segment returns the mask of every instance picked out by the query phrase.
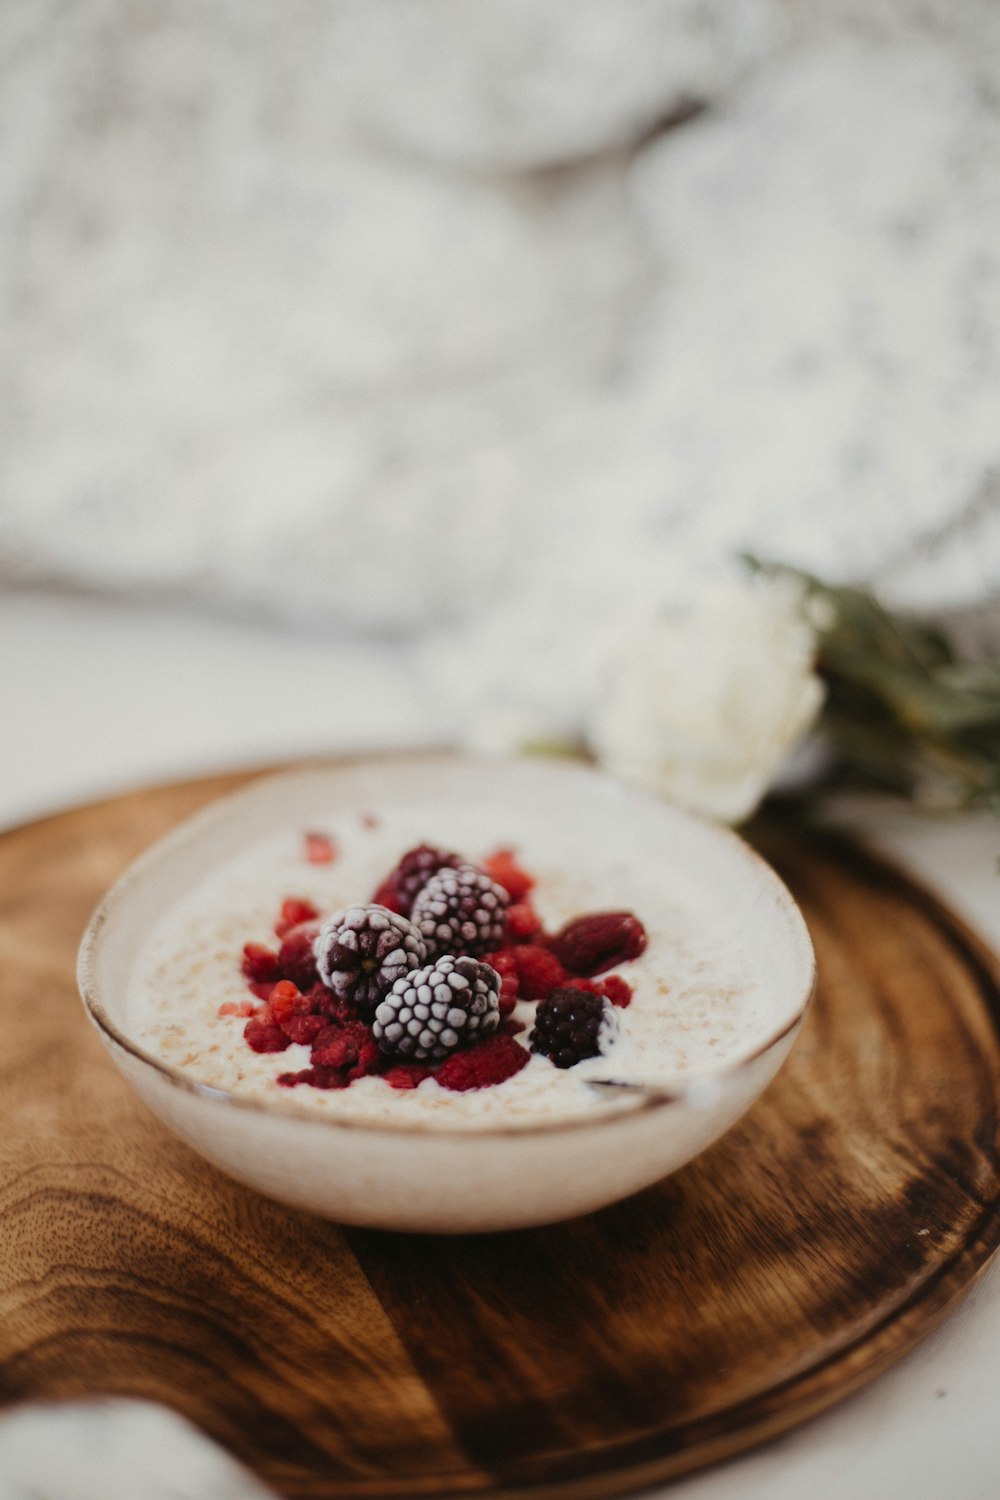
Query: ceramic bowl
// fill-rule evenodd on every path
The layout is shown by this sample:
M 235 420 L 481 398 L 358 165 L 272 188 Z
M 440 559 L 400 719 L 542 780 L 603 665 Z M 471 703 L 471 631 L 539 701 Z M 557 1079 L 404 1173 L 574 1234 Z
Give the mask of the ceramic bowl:
M 277 1200 L 339 1221 L 400 1230 L 444 1232 L 491 1231 L 553 1222 L 592 1211 L 636 1192 L 675 1170 L 720 1137 L 760 1095 L 788 1054 L 805 1014 L 814 984 L 814 953 L 795 901 L 768 865 L 735 835 L 576 765 L 532 759 L 496 763 L 450 756 L 420 756 L 310 767 L 265 778 L 217 802 L 163 838 L 127 870 L 99 904 L 84 935 L 78 965 L 83 1005 L 117 1067 L 155 1114 L 191 1147 L 238 1180 Z M 599 840 L 679 868 L 709 896 L 722 930 L 739 929 L 750 959 L 766 976 L 764 1009 L 720 1066 L 671 1075 L 667 1087 L 617 1090 L 591 1118 L 520 1121 L 469 1130 L 443 1116 L 376 1123 L 319 1115 L 284 1094 L 264 1102 L 212 1086 L 151 1056 L 129 1033 L 129 997 L 137 956 L 152 922 L 196 884 L 204 872 L 272 833 L 313 825 L 317 810 L 376 808 L 387 797 L 448 804 L 471 799 L 561 816 Z

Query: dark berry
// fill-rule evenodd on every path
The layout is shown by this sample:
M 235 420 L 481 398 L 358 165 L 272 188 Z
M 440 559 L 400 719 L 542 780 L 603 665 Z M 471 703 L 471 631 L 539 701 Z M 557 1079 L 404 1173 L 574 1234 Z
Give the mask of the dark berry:
M 376 1009 L 373 1030 L 379 1046 L 387 1056 L 418 1061 L 443 1058 L 460 1047 L 494 1032 L 499 1022 L 500 975 L 493 968 L 470 957 L 444 956 L 432 964 L 401 977 Z
M 554 990 L 548 999 L 539 1004 L 529 1040 L 532 1051 L 545 1055 L 559 1068 L 569 1068 L 587 1058 L 601 1055 L 601 1030 L 610 1024 L 613 1012 L 605 996 L 581 989 L 566 987 Z
M 482 872 L 466 864 L 459 869 L 443 868 L 424 885 L 414 901 L 411 917 L 426 943 L 429 958 L 450 954 L 479 955 L 501 946 L 504 934 L 506 911 L 509 899 L 505 890 Z
M 429 845 L 423 844 L 406 852 L 380 888 L 381 895 L 390 894 L 393 900 L 384 904 L 406 916 L 410 915 L 416 897 L 431 877 L 443 868 L 462 866 L 464 862 L 458 854 Z
M 418 929 L 407 918 L 380 905 L 350 907 L 333 915 L 322 924 L 315 943 L 315 955 L 321 980 L 338 998 L 351 1001 L 364 1017 L 370 1017 L 378 1003 L 398 979 L 421 964 L 426 956 L 425 943 Z

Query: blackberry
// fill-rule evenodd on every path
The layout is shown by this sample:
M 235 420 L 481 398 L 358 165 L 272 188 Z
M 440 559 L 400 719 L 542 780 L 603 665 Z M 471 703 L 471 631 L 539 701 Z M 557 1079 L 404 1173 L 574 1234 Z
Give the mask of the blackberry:
M 406 852 L 385 882 L 395 896 L 395 905 L 403 915 L 409 916 L 416 897 L 432 876 L 443 868 L 456 868 L 465 863 L 460 855 L 424 843 Z
M 443 868 L 430 878 L 417 895 L 410 916 L 426 943 L 429 958 L 449 953 L 481 955 L 501 946 L 505 934 L 506 911 L 509 900 L 507 892 L 483 872 L 469 865 L 456 868 Z
M 531 1050 L 546 1056 L 559 1068 L 569 1068 L 587 1058 L 601 1055 L 601 1029 L 614 1023 L 614 1012 L 604 996 L 572 987 L 554 988 L 549 998 L 538 1004 L 534 1026 L 528 1038 Z
M 376 1009 L 372 1030 L 382 1052 L 391 1057 L 416 1061 L 444 1058 L 461 1046 L 486 1038 L 498 1029 L 500 977 L 492 967 L 471 957 L 446 955 L 429 965 L 399 978 Z
M 320 979 L 339 999 L 353 1003 L 364 1018 L 369 1018 L 380 1000 L 398 979 L 424 962 L 427 950 L 419 931 L 408 919 L 377 904 L 349 907 L 328 918 L 322 925 L 315 939 L 314 951 Z

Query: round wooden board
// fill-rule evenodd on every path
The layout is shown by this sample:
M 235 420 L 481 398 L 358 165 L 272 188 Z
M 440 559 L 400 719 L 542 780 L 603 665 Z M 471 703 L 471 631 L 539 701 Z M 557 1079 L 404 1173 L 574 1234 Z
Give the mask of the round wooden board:
M 997 963 L 949 912 L 902 876 L 848 842 L 772 828 L 759 841 L 803 906 L 818 950 L 821 985 L 811 1018 L 789 1062 L 758 1106 L 708 1154 L 652 1190 L 592 1217 L 538 1231 L 449 1239 L 346 1230 L 269 1203 L 218 1174 L 169 1135 L 134 1098 L 91 1033 L 74 989 L 74 955 L 83 926 L 101 891 L 136 853 L 178 820 L 247 777 L 226 777 L 143 791 L 36 823 L 0 837 L 0 951 L 4 1127 L 0 1137 L 0 1396 L 4 1400 L 117 1393 L 159 1400 L 185 1414 L 286 1497 L 618 1494 L 728 1456 L 809 1417 L 876 1375 L 936 1324 L 983 1266 L 1000 1238 L 997 1100 L 1000 1006 Z

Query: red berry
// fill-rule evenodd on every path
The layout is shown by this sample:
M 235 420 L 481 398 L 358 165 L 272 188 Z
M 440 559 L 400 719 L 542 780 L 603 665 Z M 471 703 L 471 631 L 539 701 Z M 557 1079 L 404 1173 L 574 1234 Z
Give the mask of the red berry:
M 312 1045 L 311 1060 L 314 1066 L 339 1069 L 345 1073 L 349 1081 L 378 1070 L 381 1055 L 370 1028 L 362 1022 L 350 1021 L 325 1026 L 316 1036 Z
M 511 942 L 527 942 L 540 933 L 542 925 L 541 919 L 529 900 L 524 900 L 510 906 L 507 913 L 507 936 Z
M 244 1030 L 244 1037 L 248 1044 L 255 1052 L 262 1053 L 278 1052 L 286 1049 L 290 1043 L 280 1026 L 254 1018 L 248 1021 Z
M 521 999 L 530 1000 L 546 999 L 555 988 L 566 983 L 568 976 L 556 956 L 546 948 L 536 944 L 525 944 L 506 950 L 514 955 L 519 978 L 519 991 Z
M 282 1029 L 290 1042 L 298 1044 L 312 1045 L 318 1035 L 328 1024 L 325 1017 L 310 1014 L 308 1015 L 293 1015 L 287 1020 L 281 1023 Z
M 574 975 L 592 976 L 611 968 L 620 963 L 637 957 L 646 949 L 647 937 L 642 923 L 630 912 L 606 912 L 579 917 L 569 922 L 549 942 L 549 947 L 568 972 Z
M 613 1005 L 620 1008 L 626 1008 L 630 1003 L 633 996 L 633 989 L 621 976 L 612 974 L 607 976 L 601 983 L 601 988 L 604 994 Z
M 501 1020 L 498 1030 L 498 1035 L 511 1037 L 519 1034 L 526 1030 L 526 1026 L 524 1022 L 517 1020 L 510 1016 L 508 1016 Z
M 337 849 L 335 843 L 328 835 L 317 832 L 306 832 L 304 838 L 306 859 L 311 863 L 318 864 L 327 864 L 333 862 L 337 854 Z
M 297 925 L 289 930 L 282 940 L 277 959 L 278 972 L 285 979 L 291 980 L 302 990 L 307 990 L 318 981 L 318 976 L 313 947 L 320 926 L 314 921 L 308 921 Z
M 506 889 L 513 903 L 522 902 L 535 883 L 534 879 L 517 863 L 512 849 L 504 848 L 497 850 L 482 861 L 482 866 L 494 881 Z
M 259 1001 L 267 1003 L 274 988 L 274 982 L 260 984 L 256 983 L 251 983 L 247 986 L 251 994 Z
M 455 1053 L 443 1063 L 436 1076 L 440 1086 L 455 1091 L 465 1091 L 496 1085 L 514 1075 L 530 1061 L 530 1054 L 510 1036 L 496 1035 L 472 1049 Z
M 248 943 L 244 945 L 240 972 L 250 981 L 258 984 L 272 982 L 278 978 L 278 956 L 267 946 L 257 943 Z
M 501 1017 L 508 1015 L 512 1012 L 517 1002 L 519 991 L 519 982 L 516 955 L 511 951 L 505 949 L 486 955 L 482 961 L 495 969 L 502 981 L 499 996 L 499 1009 Z
M 244 1000 L 239 1002 L 233 1001 L 224 1002 L 219 1006 L 217 1014 L 221 1016 L 235 1016 L 243 1018 L 247 1018 L 255 1014 L 256 1008 L 253 1002 Z
M 359 1019 L 358 1010 L 349 999 L 339 997 L 321 982 L 317 981 L 310 989 L 307 996 L 310 1012 L 324 1017 L 329 1021 L 351 1021 Z
M 299 898 L 288 898 L 282 904 L 280 916 L 274 927 L 276 935 L 282 938 L 295 927 L 303 923 L 316 919 L 319 915 L 318 909 L 310 902 Z
M 432 1070 L 420 1064 L 413 1063 L 405 1064 L 396 1065 L 390 1068 L 382 1075 L 385 1081 L 393 1088 L 399 1090 L 411 1090 L 417 1088 L 424 1080 L 432 1075 Z
M 293 1073 L 288 1072 L 278 1075 L 276 1082 L 283 1087 L 293 1087 L 299 1084 L 305 1084 L 325 1090 L 346 1088 L 351 1080 L 337 1069 L 313 1066 Z
M 311 1008 L 308 998 L 302 994 L 293 982 L 286 979 L 275 984 L 268 1002 L 274 1019 L 281 1026 L 293 1016 L 308 1014 Z
M 384 906 L 389 910 L 399 915 L 403 914 L 403 901 L 390 875 L 378 888 L 372 896 L 372 903 Z

